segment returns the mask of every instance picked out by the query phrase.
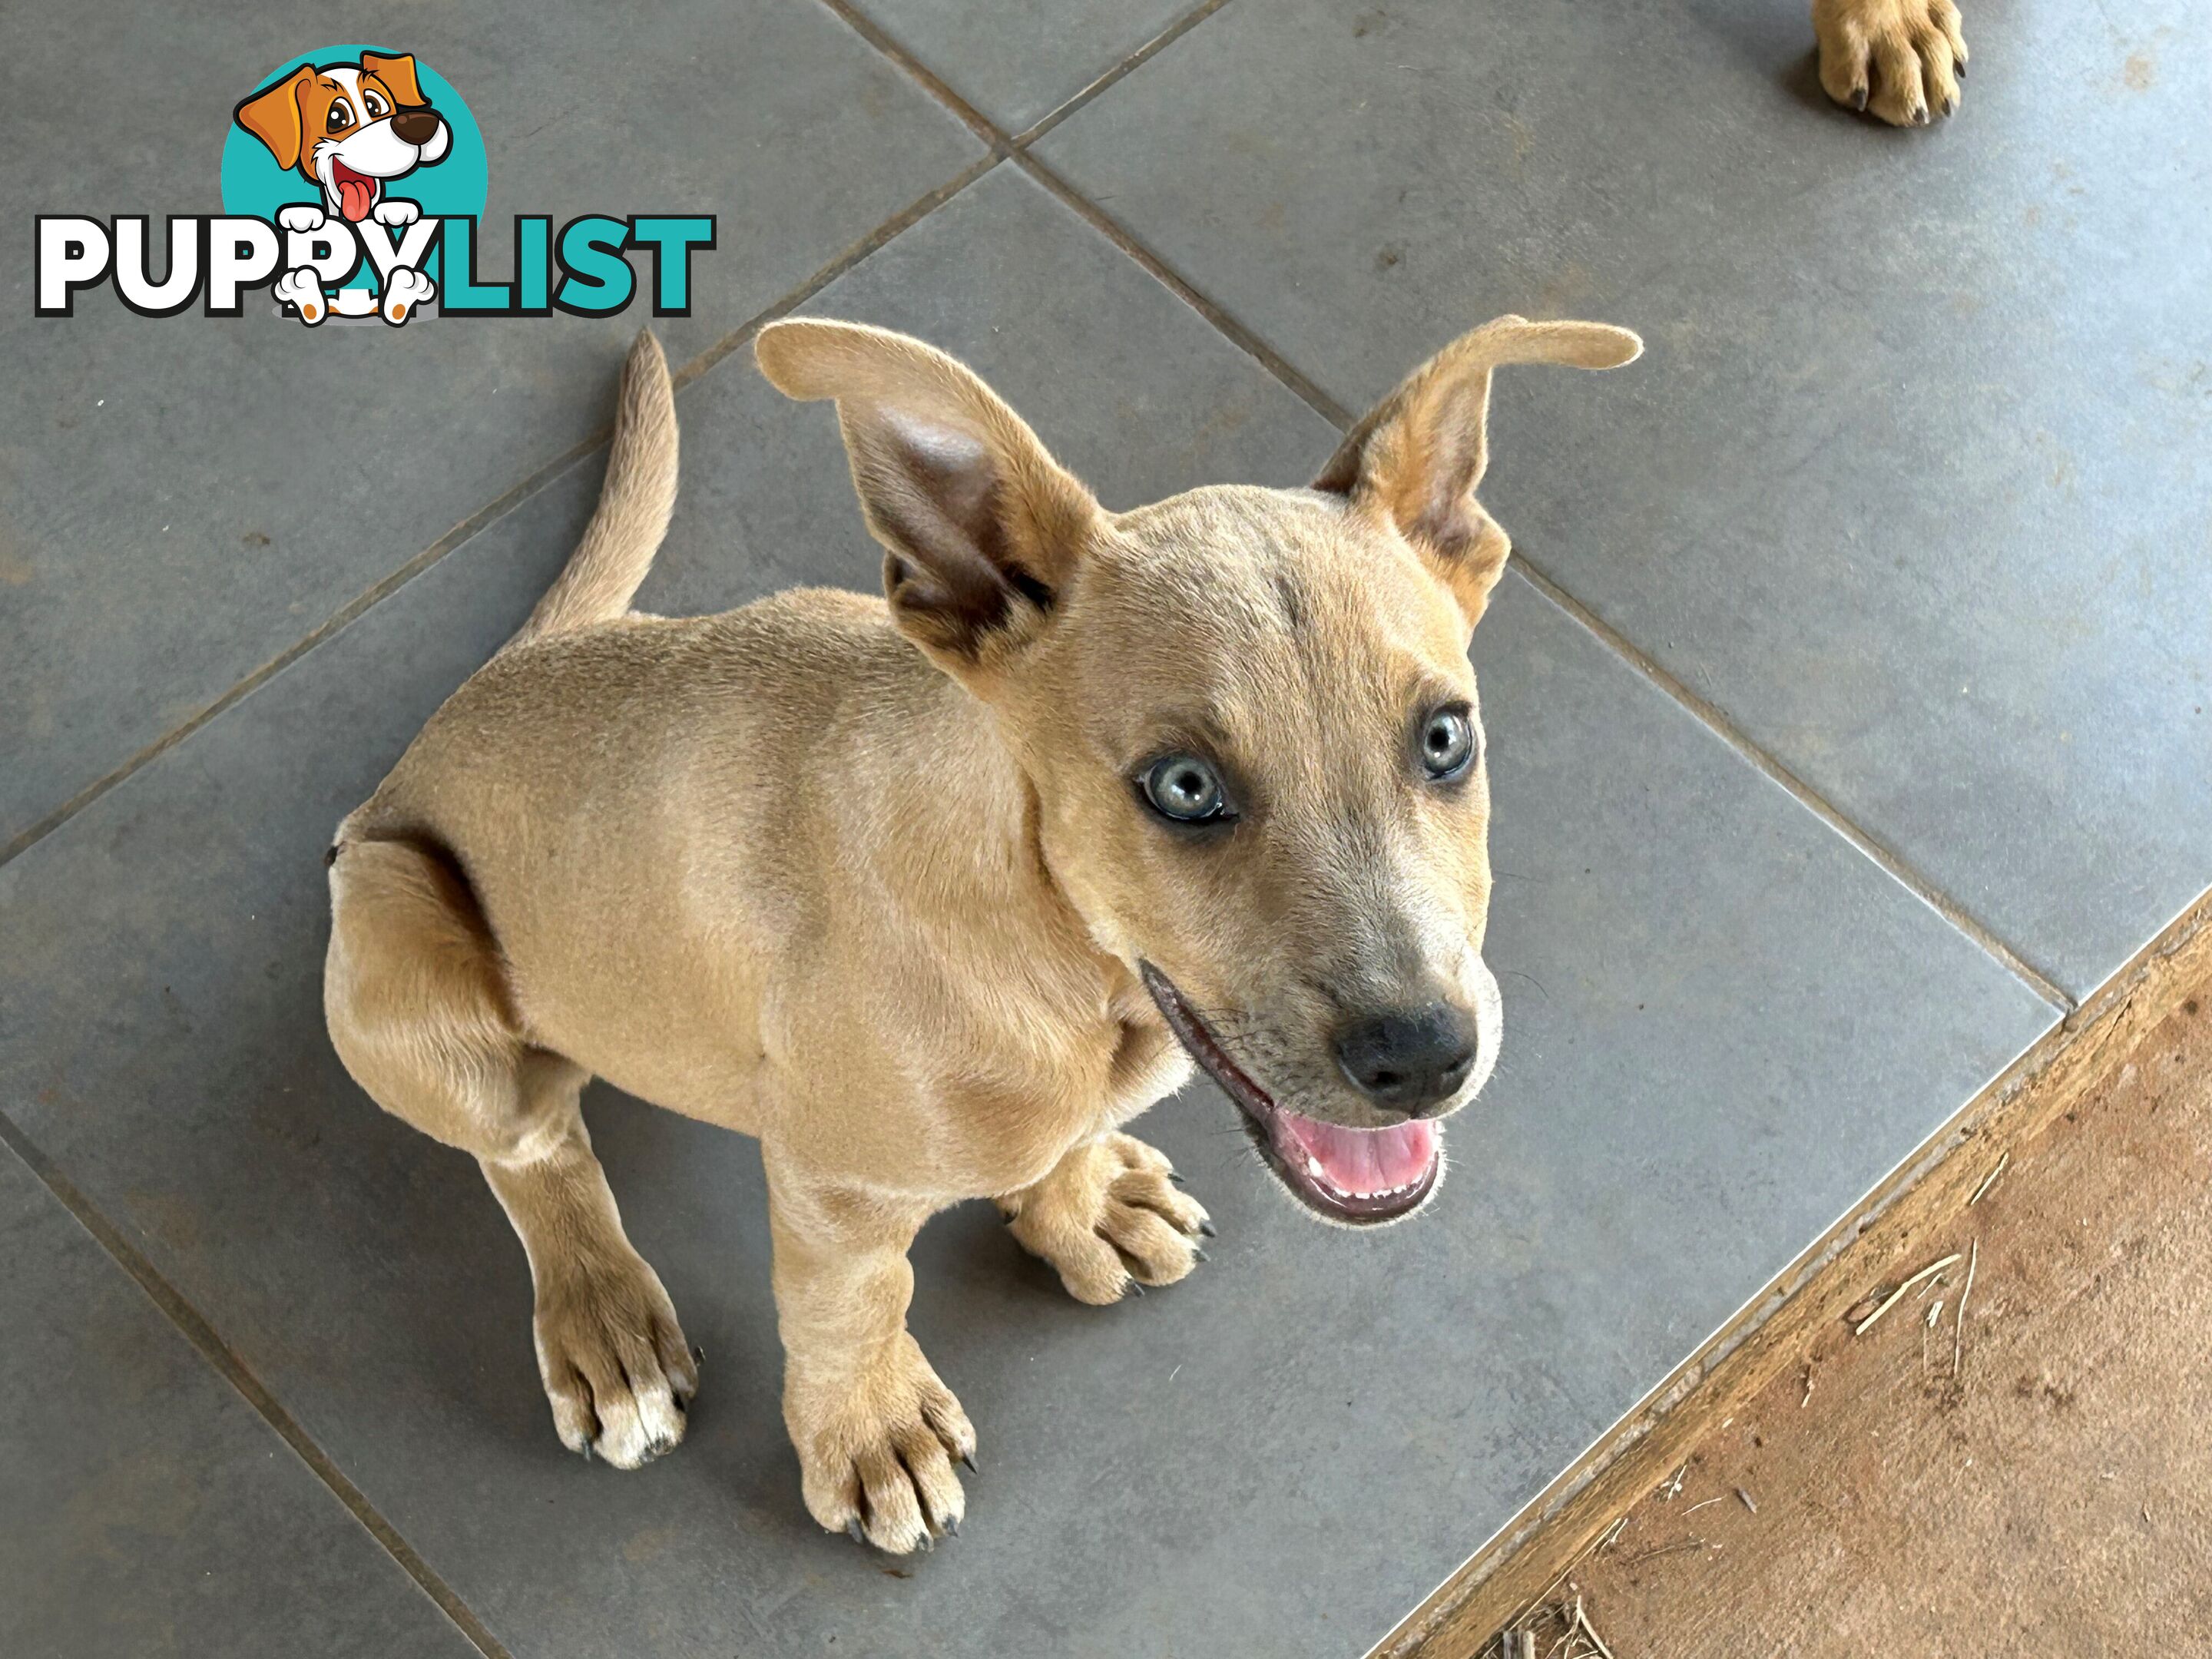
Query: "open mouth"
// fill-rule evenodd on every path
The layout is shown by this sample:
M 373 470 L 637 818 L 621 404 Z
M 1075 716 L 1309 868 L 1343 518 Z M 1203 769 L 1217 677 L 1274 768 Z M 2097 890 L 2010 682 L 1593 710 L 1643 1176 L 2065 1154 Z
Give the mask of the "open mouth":
M 1167 976 L 1148 963 L 1139 963 L 1145 985 L 1179 1041 L 1237 1106 L 1267 1165 L 1297 1198 L 1328 1219 L 1356 1225 L 1384 1224 L 1411 1213 L 1427 1200 L 1441 1175 L 1441 1131 L 1434 1121 L 1418 1119 L 1382 1129 L 1352 1128 L 1304 1116 L 1280 1106 L 1239 1066 Z
M 367 218 L 372 210 L 381 191 L 381 181 L 349 167 L 341 160 L 332 156 L 330 162 L 331 184 L 337 192 L 339 207 L 343 217 L 349 222 L 358 222 Z

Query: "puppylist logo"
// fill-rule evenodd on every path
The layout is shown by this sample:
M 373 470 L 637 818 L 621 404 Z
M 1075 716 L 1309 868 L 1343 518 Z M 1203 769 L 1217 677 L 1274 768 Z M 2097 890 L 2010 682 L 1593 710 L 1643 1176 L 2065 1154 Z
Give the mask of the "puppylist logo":
M 151 249 L 151 215 L 39 215 L 36 226 L 36 313 L 42 317 L 71 317 L 78 293 L 110 284 L 124 306 L 149 318 L 177 315 L 198 305 L 206 316 L 240 317 L 246 293 L 266 286 L 278 312 L 313 328 L 332 318 L 402 325 L 426 312 L 447 317 L 609 317 L 632 304 L 639 283 L 629 252 L 648 252 L 653 313 L 662 318 L 690 314 L 693 254 L 715 247 L 713 215 L 580 216 L 556 231 L 550 216 L 514 216 L 510 281 L 486 281 L 479 273 L 478 230 L 489 192 L 487 146 L 467 106 L 449 82 L 411 55 L 357 44 L 330 46 L 289 61 L 235 103 L 221 162 L 222 216 L 167 216 L 165 258 Z

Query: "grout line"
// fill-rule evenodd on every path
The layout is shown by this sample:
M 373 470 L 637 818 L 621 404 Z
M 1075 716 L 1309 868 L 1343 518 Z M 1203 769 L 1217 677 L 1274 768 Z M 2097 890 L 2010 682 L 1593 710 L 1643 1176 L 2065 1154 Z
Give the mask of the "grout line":
M 1888 846 L 1878 841 L 1737 727 L 1722 709 L 1688 687 L 1554 580 L 1516 547 L 1510 562 L 1538 590 L 1710 729 L 1741 757 L 1778 785 L 2047 1001 L 2066 1014 L 2076 1009 L 2075 1000 Z
M 1069 208 L 1339 429 L 1350 426 L 1352 416 L 1261 339 L 1175 270 L 1127 230 L 1024 147 L 1083 101 L 1088 101 L 1226 4 L 1228 0 L 1212 0 L 1185 16 L 1018 139 L 1011 138 L 926 66 L 904 45 L 843 0 L 820 2 L 993 147 L 994 155 L 1009 158 Z
M 1177 271 L 1127 228 L 1041 161 L 1027 147 L 1044 132 L 1225 5 L 1229 0 L 1208 0 L 1019 137 L 1010 139 L 887 33 L 854 10 L 848 0 L 821 1 L 965 123 L 1193 309 L 1340 432 L 1347 431 L 1358 418 L 1255 333 Z M 1532 584 L 1732 749 L 2064 1015 L 2078 1005 L 2052 980 L 1887 846 L 1875 839 L 1736 726 L 1718 707 L 1691 690 L 1516 550 L 1519 567 Z
M 994 169 L 1002 158 L 994 151 L 962 171 L 860 238 L 812 274 L 805 283 L 775 301 L 681 367 L 671 378 L 675 391 L 682 391 L 750 341 L 766 325 L 788 315 L 875 252 Z
M 1357 417 L 1259 337 L 1176 271 L 1121 225 L 1030 152 L 1021 151 L 1015 155 L 1016 163 L 1255 362 L 1325 420 L 1341 431 L 1350 428 Z
M 602 428 L 544 464 L 516 485 L 460 522 L 423 550 L 355 597 L 279 653 L 250 672 L 204 707 L 0 847 L 0 866 L 21 854 L 119 784 L 193 735 L 277 674 L 374 606 L 605 441 L 610 428 Z
M 846 0 L 820 0 L 821 3 L 912 79 L 988 145 L 997 157 L 1004 158 L 1012 153 L 1012 141 L 994 123 L 975 108 L 902 44 Z
M 362 592 L 275 656 L 254 669 L 208 703 L 1 846 L 0 867 L 16 858 L 146 766 L 179 745 L 312 650 L 337 633 L 553 480 L 566 469 L 605 444 L 612 427 L 603 426 L 535 470 L 515 485 L 463 520 L 428 547 Z M 760 328 L 791 312 L 995 167 L 1001 157 L 995 150 L 920 198 L 839 253 L 799 285 L 683 365 L 671 376 L 676 390 L 685 388 L 752 338 Z
M 211 1366 L 238 1392 L 486 1659 L 511 1659 L 510 1653 L 460 1597 L 380 1512 L 158 1267 L 64 1176 L 5 1113 L 0 1113 L 0 1143 L 13 1151 Z
M 1130 73 L 1222 9 L 1230 0 L 1204 0 L 1203 3 L 1170 26 L 1166 30 L 1140 47 L 1027 128 L 1012 137 L 1014 149 L 1024 149 Z

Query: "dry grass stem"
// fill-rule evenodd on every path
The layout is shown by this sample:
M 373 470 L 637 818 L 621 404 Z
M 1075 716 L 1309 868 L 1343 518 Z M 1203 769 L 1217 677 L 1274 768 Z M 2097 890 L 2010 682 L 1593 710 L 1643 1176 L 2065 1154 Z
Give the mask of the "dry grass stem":
M 1977 1188 L 1967 1201 L 1968 1208 L 1977 1203 L 1996 1182 L 2004 1171 L 2009 1163 L 2009 1152 L 2007 1152 Z
M 1967 1277 L 1959 1301 L 1955 1318 L 1952 1377 L 1956 1378 L 1960 1373 L 1962 1354 L 1964 1319 L 1967 1303 L 1973 1284 L 1978 1257 L 1978 1239 L 1972 1243 Z
M 1854 1336 L 1863 1336 L 1917 1284 L 1962 1259 L 1959 1254 L 1954 1253 L 1920 1269 L 1897 1286 L 1854 1327 Z

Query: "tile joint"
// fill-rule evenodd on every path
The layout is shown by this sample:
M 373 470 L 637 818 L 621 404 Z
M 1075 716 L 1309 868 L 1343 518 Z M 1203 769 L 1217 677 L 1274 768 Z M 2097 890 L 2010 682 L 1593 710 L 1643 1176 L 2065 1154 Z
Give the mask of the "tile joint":
M 0 1144 L 14 1152 L 58 1202 L 143 1291 L 162 1316 L 284 1443 L 485 1659 L 513 1659 L 508 1651 L 451 1586 L 433 1569 L 227 1344 L 211 1324 L 125 1232 L 68 1179 L 9 1115 L 0 1111 Z

